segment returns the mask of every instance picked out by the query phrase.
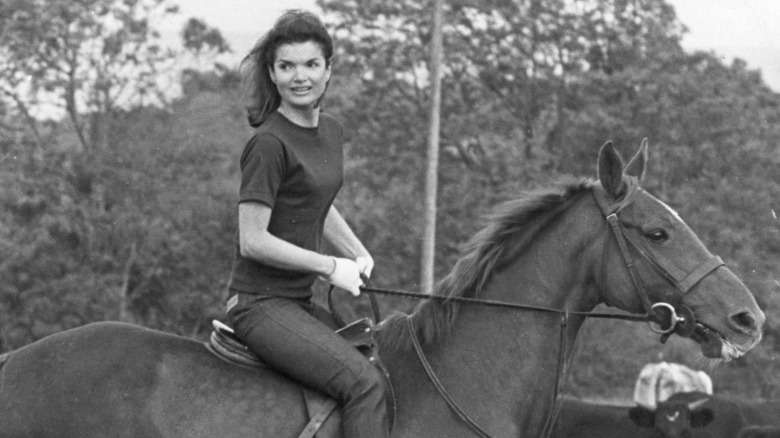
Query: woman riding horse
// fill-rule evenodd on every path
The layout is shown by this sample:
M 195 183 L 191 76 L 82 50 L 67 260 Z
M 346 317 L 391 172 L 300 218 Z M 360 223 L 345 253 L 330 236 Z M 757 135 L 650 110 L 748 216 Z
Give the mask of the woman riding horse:
M 629 312 L 646 314 L 658 304 L 685 316 L 668 328 L 697 342 L 705 356 L 726 360 L 741 356 L 759 342 L 765 318 L 748 289 L 721 261 L 710 253 L 675 211 L 640 187 L 648 154 L 646 143 L 626 166 L 610 143 L 600 148 L 597 181 L 586 181 L 528 196 L 504 205 L 474 238 L 451 272 L 437 287 L 435 299 L 420 305 L 411 315 L 396 315 L 379 324 L 377 339 L 384 363 L 389 372 L 397 408 L 391 437 L 542 437 L 555 414 L 557 384 L 571 365 L 572 347 L 587 312 L 602 302 Z M 52 335 L 0 358 L 0 437 L 76 438 L 121 437 L 204 438 L 297 437 L 309 421 L 299 383 L 271 369 L 251 369 L 232 365 L 213 356 L 201 342 L 136 326 L 116 323 L 97 323 Z M 338 411 L 320 428 L 321 436 L 340 436 Z M 466 305 L 461 299 L 473 299 L 502 305 Z
M 330 77 L 333 43 L 325 28 L 315 14 L 290 10 L 282 16 L 244 60 L 250 87 L 248 109 L 250 125 L 258 128 L 241 155 L 241 180 L 238 209 L 239 225 L 236 251 L 229 291 L 228 315 L 238 337 L 256 354 L 279 371 L 335 398 L 341 403 L 345 438 L 380 438 L 388 435 L 384 376 L 361 354 L 318 317 L 318 310 L 312 302 L 312 288 L 317 276 L 358 296 L 362 284 L 361 275 L 370 276 L 373 263 L 370 255 L 332 204 L 342 184 L 343 162 L 343 129 L 335 119 L 319 110 Z M 320 244 L 323 237 L 347 258 L 336 258 L 320 254 Z

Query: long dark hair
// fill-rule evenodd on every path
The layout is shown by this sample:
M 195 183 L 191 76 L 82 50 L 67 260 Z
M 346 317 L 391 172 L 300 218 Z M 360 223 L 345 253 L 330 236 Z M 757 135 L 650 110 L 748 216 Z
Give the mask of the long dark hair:
M 245 105 L 248 121 L 251 126 L 256 127 L 263 123 L 267 117 L 277 109 L 281 102 L 281 97 L 276 86 L 271 80 L 269 69 L 273 67 L 277 50 L 282 44 L 299 43 L 314 41 L 320 45 L 327 65 L 329 67 L 333 56 L 333 44 L 332 39 L 321 20 L 313 13 L 301 10 L 289 10 L 278 19 L 272 29 L 265 34 L 241 62 L 240 69 L 243 78 L 244 86 Z

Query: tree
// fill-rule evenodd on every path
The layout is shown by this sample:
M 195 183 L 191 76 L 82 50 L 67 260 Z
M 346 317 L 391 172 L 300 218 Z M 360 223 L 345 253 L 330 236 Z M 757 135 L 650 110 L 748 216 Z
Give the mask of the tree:
M 474 231 L 473 224 L 487 208 L 519 187 L 544 183 L 552 179 L 549 170 L 561 165 L 564 171 L 574 155 L 590 153 L 607 138 L 603 137 L 589 145 L 572 134 L 581 135 L 581 126 L 571 116 L 579 111 L 581 83 L 590 71 L 618 70 L 619 64 L 640 58 L 656 37 L 675 45 L 680 28 L 666 5 L 651 1 L 603 1 L 586 3 L 571 1 L 476 1 L 460 0 L 447 2 L 444 9 L 442 79 L 440 205 L 458 217 L 441 216 L 444 233 L 456 240 Z M 350 78 L 354 90 L 343 98 L 346 118 L 360 128 L 359 147 L 350 152 L 366 163 L 365 169 L 355 169 L 362 184 L 371 188 L 376 180 L 384 181 L 383 187 L 396 187 L 398 195 L 412 194 L 409 199 L 397 201 L 408 205 L 407 232 L 422 233 L 421 207 L 415 204 L 415 187 L 422 186 L 425 121 L 433 94 L 425 48 L 429 47 L 433 33 L 429 15 L 433 2 L 429 0 L 407 1 L 402 6 L 378 0 L 357 3 L 340 0 L 325 0 L 320 3 L 333 25 L 338 52 L 334 69 Z M 437 271 L 444 273 L 450 256 L 458 253 L 450 244 L 436 249 L 444 258 Z M 600 61 L 593 53 L 603 54 Z M 377 163 L 395 163 L 383 167 Z
M 2 129 L 14 134 L 1 140 L 0 173 L 2 180 L 0 241 L 3 251 L 0 273 L 4 281 L 0 291 L 1 337 L 5 348 L 18 346 L 47 334 L 95 320 L 116 319 L 191 331 L 198 300 L 181 296 L 221 278 L 203 279 L 208 269 L 192 269 L 186 254 L 209 254 L 204 248 L 218 247 L 200 227 L 221 230 L 222 216 L 209 210 L 209 199 L 196 203 L 193 180 L 183 182 L 188 156 L 202 156 L 202 151 L 182 150 L 197 144 L 190 139 L 171 139 L 170 129 L 177 124 L 171 113 L 175 76 L 166 84 L 163 77 L 173 60 L 184 55 L 162 47 L 154 24 L 177 9 L 160 0 L 11 1 L 0 4 L 0 54 L 8 67 L 0 71 L 0 108 L 4 109 Z M 210 47 L 222 40 L 218 32 L 205 28 L 204 35 L 191 36 L 192 45 L 202 36 L 207 39 L 199 47 L 204 59 L 215 56 L 227 46 Z M 64 110 L 65 122 L 42 121 L 48 103 Z M 181 215 L 183 199 L 203 207 L 201 212 Z M 219 81 L 234 85 L 231 75 L 221 71 Z M 202 302 L 213 303 L 215 295 L 196 295 Z M 202 181 L 206 171 L 190 170 Z M 236 115 L 228 110 L 221 123 Z M 205 159 L 204 164 L 212 165 L 217 161 Z M 214 118 L 222 113 L 212 108 Z M 191 222 L 202 218 L 203 225 Z M 199 75 L 192 70 L 187 77 Z
M 210 27 L 202 20 L 194 18 L 190 18 L 185 25 L 181 33 L 184 49 L 194 52 L 197 56 L 203 52 L 213 51 L 219 54 L 230 52 L 229 44 L 225 41 L 220 32 L 216 29 Z
M 13 67 L 0 74 L 0 88 L 22 114 L 46 111 L 47 107 L 63 111 L 68 118 L 83 150 L 92 152 L 105 146 L 109 123 L 119 109 L 167 102 L 163 77 L 174 56 L 173 52 L 162 47 L 159 34 L 153 23 L 177 11 L 177 7 L 168 5 L 166 0 L 11 0 L 0 5 L 0 44 L 3 63 Z

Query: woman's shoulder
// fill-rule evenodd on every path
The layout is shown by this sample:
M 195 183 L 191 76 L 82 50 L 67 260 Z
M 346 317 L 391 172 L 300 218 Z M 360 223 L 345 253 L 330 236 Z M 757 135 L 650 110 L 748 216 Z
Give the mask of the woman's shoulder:
M 272 131 L 257 129 L 259 130 L 255 131 L 245 146 L 248 148 L 252 147 L 275 148 L 283 146 L 283 143 L 277 134 Z
M 258 126 L 255 130 L 256 135 L 259 134 L 264 134 L 273 135 L 285 129 L 286 125 L 284 118 L 276 112 L 267 115 L 269 116 L 264 120 L 262 124 Z
M 262 156 L 275 155 L 284 155 L 284 143 L 275 135 L 272 132 L 257 130 L 245 144 L 241 157 L 241 161 L 245 161 L 248 157 L 258 155 Z

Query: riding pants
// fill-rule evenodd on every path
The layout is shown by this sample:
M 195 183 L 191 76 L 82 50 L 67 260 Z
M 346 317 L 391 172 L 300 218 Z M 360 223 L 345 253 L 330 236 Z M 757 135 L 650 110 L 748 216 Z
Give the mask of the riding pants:
M 326 324 L 320 312 L 328 313 L 308 299 L 304 300 L 239 293 L 237 304 L 229 310 L 228 314 L 237 336 L 256 354 L 274 368 L 294 379 L 327 394 L 340 402 L 342 410 L 342 425 L 345 438 L 381 438 L 389 436 L 386 404 L 385 400 L 386 384 L 384 376 L 357 350 Z

